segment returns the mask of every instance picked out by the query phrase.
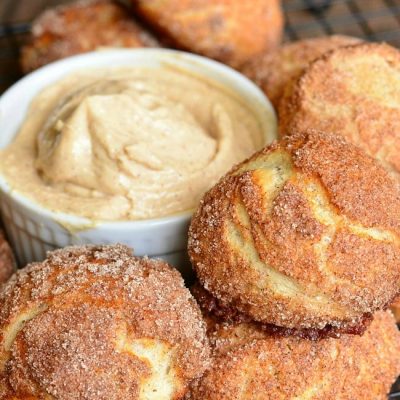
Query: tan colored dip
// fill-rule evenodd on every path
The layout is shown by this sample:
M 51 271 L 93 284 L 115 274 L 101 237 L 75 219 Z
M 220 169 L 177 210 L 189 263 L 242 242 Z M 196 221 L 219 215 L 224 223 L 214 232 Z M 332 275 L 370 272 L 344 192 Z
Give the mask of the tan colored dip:
M 232 166 L 262 147 L 265 141 L 264 127 L 249 106 L 233 93 L 215 83 L 187 73 L 167 67 L 160 70 L 133 68 L 90 70 L 73 74 L 50 86 L 37 96 L 32 103 L 27 117 L 17 137 L 0 155 L 0 170 L 13 188 L 48 209 L 98 220 L 133 220 L 166 216 L 194 208 L 203 194 Z

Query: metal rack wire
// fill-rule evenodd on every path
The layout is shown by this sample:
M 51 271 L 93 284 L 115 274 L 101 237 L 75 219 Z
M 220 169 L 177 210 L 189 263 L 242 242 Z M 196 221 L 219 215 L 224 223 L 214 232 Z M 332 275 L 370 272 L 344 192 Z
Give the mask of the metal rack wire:
M 400 47 L 400 0 L 283 0 L 286 18 L 286 32 L 285 37 L 287 41 L 336 33 L 361 37 L 374 41 L 386 41 L 393 45 Z M 19 47 L 26 37 L 30 27 L 30 22 L 45 6 L 68 2 L 68 0 L 32 0 L 26 1 L 0 0 L 0 93 L 21 76 L 18 63 Z M 24 3 L 24 7 L 18 7 L 18 3 Z
M 287 39 L 294 40 L 306 37 L 310 37 L 336 33 L 362 37 L 372 41 L 386 41 L 392 45 L 400 47 L 400 0 L 286 0 L 284 3 L 286 15 L 286 27 Z
M 400 48 L 400 0 L 283 0 L 286 19 L 285 40 L 289 41 L 331 34 L 345 34 L 364 38 L 373 41 L 385 41 Z M 19 53 L 19 48 L 26 38 L 30 28 L 30 22 L 45 6 L 68 2 L 68 0 L 28 0 L 17 1 L 13 0 L 0 0 L 0 93 L 22 76 L 18 63 Z M 400 400 L 400 378 L 393 387 L 388 399 L 393 400 Z

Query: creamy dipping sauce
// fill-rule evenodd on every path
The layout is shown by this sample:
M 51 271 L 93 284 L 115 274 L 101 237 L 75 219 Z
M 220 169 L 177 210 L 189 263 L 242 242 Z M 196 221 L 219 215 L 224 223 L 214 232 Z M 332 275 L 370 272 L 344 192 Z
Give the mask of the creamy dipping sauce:
M 115 69 L 111 68 L 77 72 L 48 87 L 33 100 L 26 119 L 14 141 L 0 153 L 0 170 L 12 188 L 35 202 L 52 211 L 67 213 L 95 220 L 133 220 L 162 217 L 192 209 L 196 206 L 202 195 L 225 173 L 235 164 L 249 156 L 265 144 L 265 127 L 250 106 L 237 95 L 217 83 L 186 72 L 167 67 L 158 69 L 132 67 Z

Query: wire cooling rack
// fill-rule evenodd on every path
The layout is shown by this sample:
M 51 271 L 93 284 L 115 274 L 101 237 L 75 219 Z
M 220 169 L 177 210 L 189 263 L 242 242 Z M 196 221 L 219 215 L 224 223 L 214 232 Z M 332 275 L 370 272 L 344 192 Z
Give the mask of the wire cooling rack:
M 286 18 L 286 26 L 285 37 L 287 41 L 336 33 L 361 37 L 374 41 L 385 41 L 400 48 L 400 0 L 283 0 Z M 68 0 L 0 0 L 0 94 L 22 75 L 18 64 L 19 48 L 26 38 L 30 28 L 30 21 L 45 7 L 68 2 Z
M 342 34 L 360 37 L 373 41 L 385 41 L 400 48 L 400 0 L 283 0 L 286 20 L 285 41 L 291 41 L 311 37 L 333 34 Z M 46 7 L 69 2 L 66 0 L 0 0 L 0 93 L 22 76 L 18 63 L 19 53 L 19 48 L 26 38 L 30 28 L 30 23 L 34 17 Z M 400 400 L 400 378 L 393 387 L 388 399 L 393 400 Z
M 400 0 L 283 0 L 286 17 L 286 41 L 337 33 L 351 35 L 365 38 L 375 41 L 386 41 L 393 45 L 400 47 Z M 0 93 L 21 76 L 21 72 L 18 63 L 19 48 L 25 39 L 30 28 L 30 21 L 46 6 L 69 2 L 66 0 L 1 0 L 0 5 Z
M 338 33 L 361 37 L 365 38 L 372 41 L 386 41 L 395 46 L 400 47 L 400 0 L 286 0 L 284 4 L 286 15 L 286 36 L 288 40 L 296 40 L 302 38 Z

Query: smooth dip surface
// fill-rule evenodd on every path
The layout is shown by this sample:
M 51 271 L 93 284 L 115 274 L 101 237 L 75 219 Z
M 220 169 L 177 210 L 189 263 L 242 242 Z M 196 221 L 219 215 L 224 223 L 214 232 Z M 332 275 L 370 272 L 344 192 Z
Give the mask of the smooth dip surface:
M 48 209 L 98 220 L 133 220 L 166 216 L 194 208 L 205 191 L 236 163 L 246 158 L 265 144 L 265 128 L 249 104 L 234 93 L 216 83 L 168 66 L 157 69 L 132 67 L 120 69 L 99 69 L 77 72 L 48 87 L 33 100 L 27 116 L 15 140 L 0 153 L 0 170 L 12 188 Z

